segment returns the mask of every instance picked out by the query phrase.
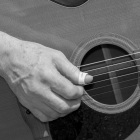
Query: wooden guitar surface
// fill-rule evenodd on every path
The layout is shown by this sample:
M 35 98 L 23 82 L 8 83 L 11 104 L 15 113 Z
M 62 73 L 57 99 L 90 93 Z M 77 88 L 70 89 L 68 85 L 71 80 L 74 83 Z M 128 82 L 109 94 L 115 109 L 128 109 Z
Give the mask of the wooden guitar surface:
M 0 3 L 0 30 L 6 32 L 11 35 L 24 40 L 33 41 L 58 50 L 62 51 L 67 57 L 71 61 L 76 64 L 77 60 L 73 59 L 77 56 L 76 55 L 80 57 L 82 54 L 77 54 L 78 50 L 80 52 L 82 44 L 86 44 L 86 40 L 90 41 L 99 36 L 103 35 L 105 39 L 108 35 L 113 34 L 113 36 L 120 36 L 123 38 L 127 38 L 128 42 L 132 42 L 135 47 L 130 46 L 131 50 L 127 48 L 123 48 L 129 51 L 127 52 L 139 51 L 140 47 L 140 0 L 89 0 L 82 4 L 77 7 L 66 7 L 53 2 L 49 0 L 2 0 Z M 138 101 L 131 108 L 126 111 L 120 113 L 110 114 L 105 113 L 105 114 L 100 111 L 92 109 L 83 102 L 79 110 L 66 118 L 62 118 L 50 123 L 50 133 L 56 136 L 51 136 L 55 140 L 64 140 L 68 137 L 62 137 L 63 134 L 66 133 L 65 135 L 73 136 L 71 140 L 121 140 L 139 140 L 140 136 L 140 126 L 139 128 L 140 120 L 140 101 Z M 72 130 L 74 126 L 76 131 L 77 132 L 71 131 L 68 135 L 63 128 L 61 135 L 59 130 L 56 125 L 63 122 L 67 124 Z M 2 77 L 0 81 L 4 86 L 5 84 L 7 89 L 5 92 L 12 95 L 12 92 Z M 71 124 L 84 122 L 84 125 L 80 124 L 81 126 L 78 124 L 71 126 Z M 65 41 L 65 45 L 61 46 L 61 40 Z M 13 97 L 13 103 L 18 101 Z M 87 108 L 87 113 L 82 117 L 84 111 L 85 113 Z M 0 87 L 0 91 L 3 92 L 3 87 Z M 82 119 L 86 119 L 86 114 L 89 122 Z M 90 113 L 95 114 L 94 117 Z M 59 134 L 62 138 L 58 138 Z M 90 123 L 94 124 L 91 127 Z M 88 118 L 89 115 L 92 118 Z M 86 47 L 83 49 L 86 50 Z M 79 128 L 75 128 L 78 126 Z M 83 132 L 87 132 L 86 134 Z M 74 47 L 67 47 L 72 46 Z M 99 136 L 102 135 L 103 137 Z

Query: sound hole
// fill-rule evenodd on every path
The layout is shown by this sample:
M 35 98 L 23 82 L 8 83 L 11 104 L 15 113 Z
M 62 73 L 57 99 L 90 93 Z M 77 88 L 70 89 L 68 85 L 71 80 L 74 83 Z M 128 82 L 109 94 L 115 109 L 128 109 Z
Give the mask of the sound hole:
M 89 0 L 50 0 L 61 5 L 68 7 L 74 7 L 79 6 L 86 2 L 87 1 Z
M 138 72 L 136 64 L 134 60 L 131 56 L 130 54 L 120 47 L 112 44 L 102 44 L 92 48 L 84 57 L 81 63 L 81 65 L 86 65 L 81 67 L 81 71 L 86 71 L 90 74 L 94 76 L 94 78 L 91 84 L 87 85 L 84 86 L 85 89 L 89 96 L 93 98 L 95 100 L 103 104 L 112 105 L 120 104 L 121 103 L 125 101 L 132 95 L 135 90 L 138 83 Z M 85 64 L 90 64 L 91 62 L 91 65 L 87 65 Z

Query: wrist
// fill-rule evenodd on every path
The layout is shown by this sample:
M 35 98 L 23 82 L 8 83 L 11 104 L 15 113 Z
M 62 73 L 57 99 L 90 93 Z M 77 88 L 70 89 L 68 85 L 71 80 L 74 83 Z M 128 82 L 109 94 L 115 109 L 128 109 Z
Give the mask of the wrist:
M 3 32 L 0 32 L 0 76 L 5 77 L 6 75 L 6 67 L 9 65 L 9 61 L 10 63 L 12 57 L 11 57 L 14 52 L 16 48 L 15 49 L 16 45 L 15 45 L 18 41 L 19 43 L 19 40 Z

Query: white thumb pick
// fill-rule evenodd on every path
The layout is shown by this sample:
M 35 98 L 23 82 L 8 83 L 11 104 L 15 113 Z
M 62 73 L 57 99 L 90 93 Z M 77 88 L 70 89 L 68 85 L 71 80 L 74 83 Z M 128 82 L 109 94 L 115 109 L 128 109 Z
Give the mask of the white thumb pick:
M 81 72 L 79 73 L 79 77 L 78 81 L 79 85 L 85 85 L 85 78 L 88 73 Z

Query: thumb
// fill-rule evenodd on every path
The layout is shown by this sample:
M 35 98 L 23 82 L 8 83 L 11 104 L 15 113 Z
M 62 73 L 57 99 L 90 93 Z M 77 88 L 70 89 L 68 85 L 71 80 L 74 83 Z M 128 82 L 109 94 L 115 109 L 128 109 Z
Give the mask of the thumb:
M 93 78 L 94 77 L 88 74 L 83 73 L 75 66 L 65 57 L 62 57 L 58 59 L 58 57 L 55 64 L 56 64 L 56 67 L 59 72 L 64 76 L 69 79 L 72 83 L 76 84 L 80 84 L 84 83 L 82 84 L 87 84 L 91 82 L 92 82 Z M 83 80 L 84 81 L 79 81 L 79 80 Z

